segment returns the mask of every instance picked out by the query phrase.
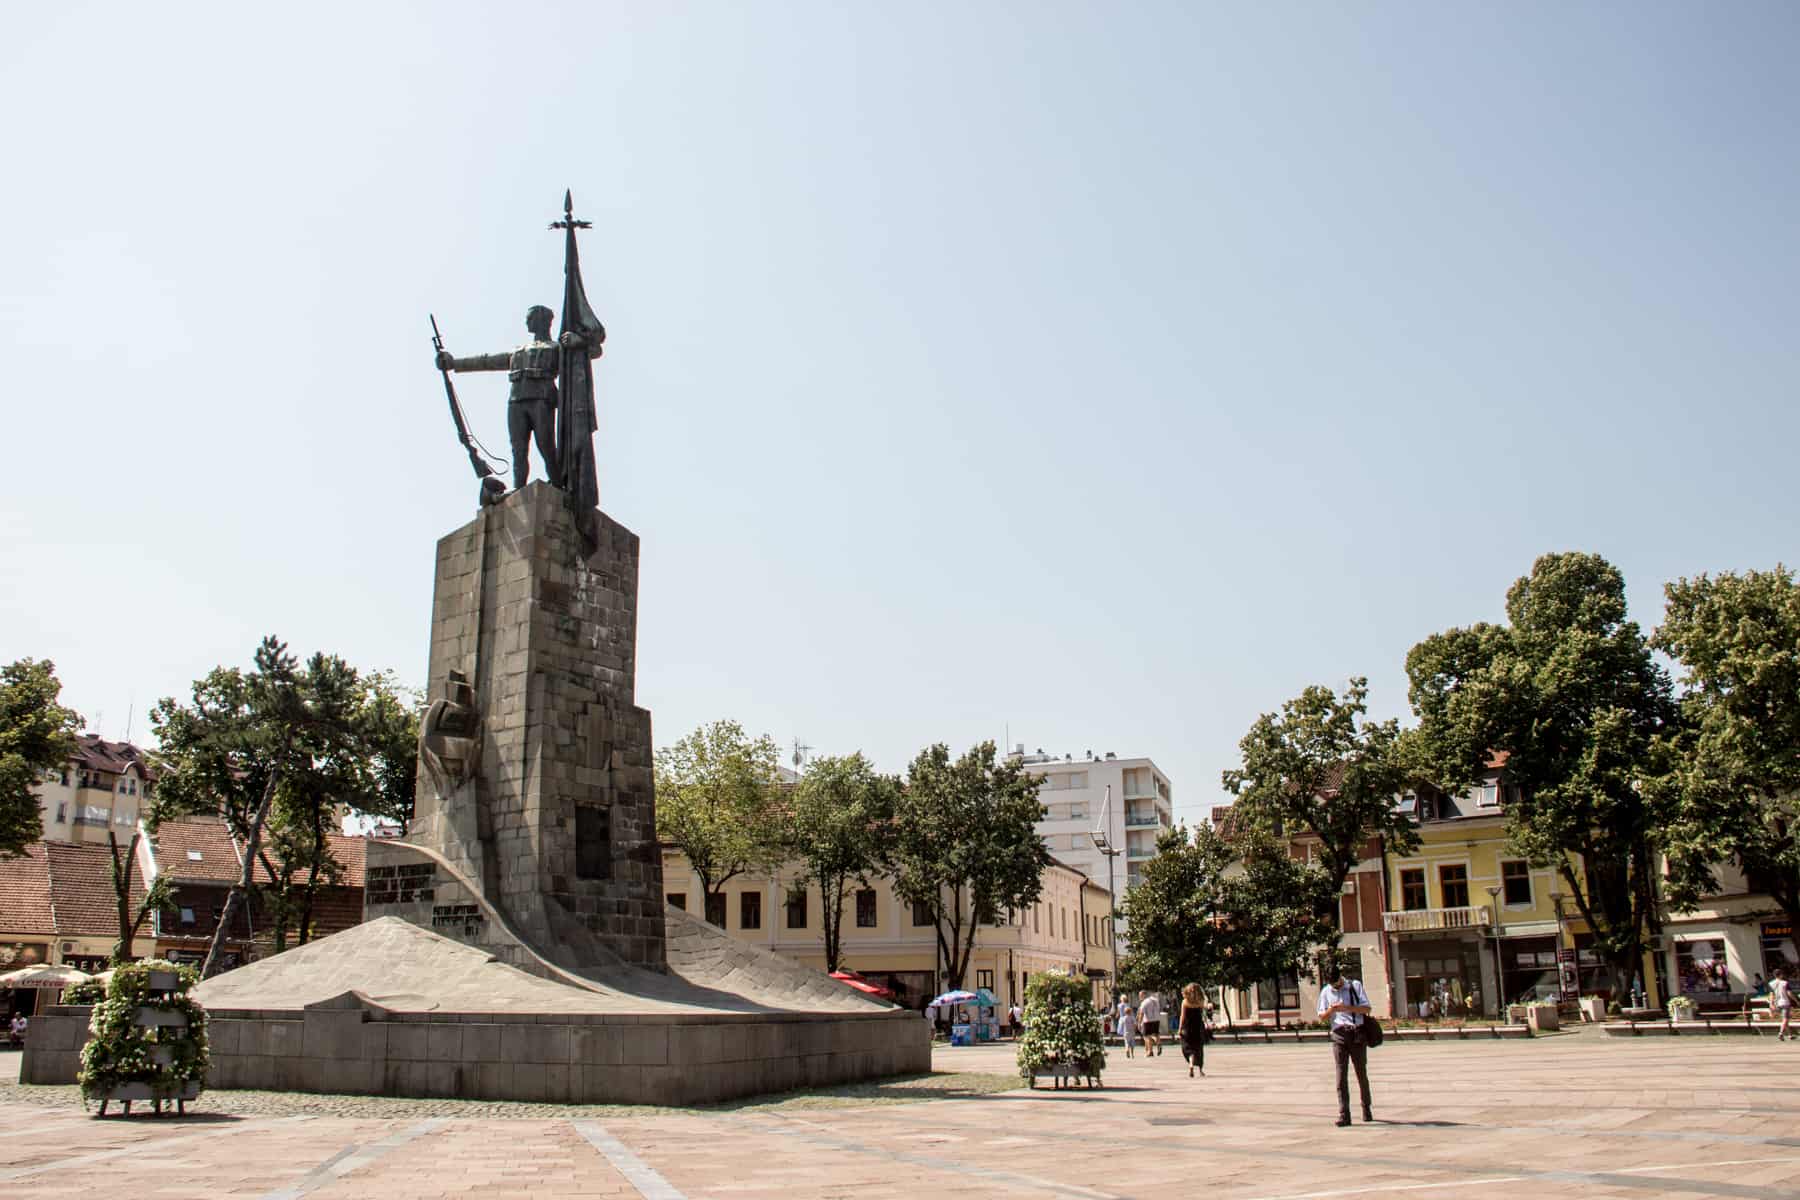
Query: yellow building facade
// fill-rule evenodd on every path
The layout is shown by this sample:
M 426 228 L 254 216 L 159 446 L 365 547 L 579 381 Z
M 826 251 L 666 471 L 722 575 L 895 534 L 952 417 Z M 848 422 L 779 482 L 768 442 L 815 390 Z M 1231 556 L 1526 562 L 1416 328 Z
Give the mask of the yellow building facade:
M 979 926 L 963 987 L 987 987 L 1006 1006 L 1023 1000 L 1026 979 L 1047 972 L 1088 976 L 1099 1004 L 1110 995 L 1114 971 L 1107 890 L 1076 869 L 1054 861 L 1044 872 L 1039 902 L 998 926 Z M 703 918 L 739 939 L 824 971 L 826 967 L 823 933 L 823 902 L 819 888 L 799 886 L 799 870 L 791 864 L 772 874 L 736 876 L 709 902 L 685 855 L 677 847 L 663 846 L 664 891 L 667 902 Z M 856 972 L 893 989 L 900 1004 L 917 1009 L 948 988 L 947 971 L 930 916 L 899 899 L 887 878 L 874 878 L 867 889 L 853 884 L 846 897 L 842 920 L 840 969 Z
M 1387 855 L 1383 923 L 1395 1016 L 1497 1015 L 1501 1006 L 1545 999 L 1555 994 L 1611 995 L 1611 975 L 1592 947 L 1592 938 L 1563 872 L 1551 867 L 1535 867 L 1508 848 L 1504 813 L 1509 793 L 1501 760 L 1464 796 L 1411 792 L 1401 800 L 1416 820 L 1421 845 L 1411 856 Z M 1660 1004 L 1665 995 L 1655 955 L 1648 952 L 1639 976 L 1650 1004 Z M 1577 858 L 1573 876 L 1585 877 Z

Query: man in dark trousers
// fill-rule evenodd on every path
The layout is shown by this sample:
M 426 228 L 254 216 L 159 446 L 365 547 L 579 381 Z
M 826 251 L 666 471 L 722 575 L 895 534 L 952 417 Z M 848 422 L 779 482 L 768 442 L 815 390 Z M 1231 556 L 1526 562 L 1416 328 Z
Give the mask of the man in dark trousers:
M 1318 1015 L 1330 1020 L 1330 1034 L 1335 1066 L 1339 1115 L 1336 1124 L 1341 1127 L 1352 1124 L 1348 1085 L 1348 1068 L 1353 1065 L 1359 1083 L 1363 1121 L 1373 1122 L 1371 1091 L 1367 1074 L 1367 1046 L 1364 1039 L 1363 1024 L 1370 1011 L 1368 998 L 1360 982 L 1348 978 L 1348 961 L 1340 956 L 1336 963 L 1334 979 L 1321 989 L 1318 1002 Z

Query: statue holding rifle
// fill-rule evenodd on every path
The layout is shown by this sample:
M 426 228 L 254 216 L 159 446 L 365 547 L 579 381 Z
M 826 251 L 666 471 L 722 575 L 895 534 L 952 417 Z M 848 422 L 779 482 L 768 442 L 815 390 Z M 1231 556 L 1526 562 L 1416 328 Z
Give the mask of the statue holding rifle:
M 566 331 L 554 342 L 550 336 L 553 311 L 537 304 L 528 310 L 525 320 L 530 339 L 512 351 L 460 357 L 439 350 L 436 361 L 440 370 L 462 372 L 507 371 L 510 383 L 507 425 L 511 444 L 513 487 L 522 488 L 529 478 L 528 450 L 534 438 L 547 480 L 559 488 L 563 486 L 562 462 L 558 449 L 556 422 L 558 403 L 557 381 L 563 352 L 585 348 L 590 359 L 602 353 L 603 330 L 598 338 L 588 341 L 575 331 Z
M 514 488 L 522 488 L 529 478 L 528 453 L 534 440 L 549 483 L 563 490 L 585 537 L 591 534 L 589 512 L 599 503 L 591 436 L 596 429 L 591 360 L 601 356 L 606 330 L 589 307 L 581 280 L 575 232 L 591 225 L 572 216 L 572 197 L 566 193 L 563 218 L 549 227 L 565 232 L 565 289 L 561 335 L 551 340 L 552 309 L 537 304 L 524 317 L 530 340 L 508 352 L 458 357 L 446 351 L 433 323 L 436 364 L 442 373 L 457 433 L 482 481 L 484 503 L 496 502 L 504 490 L 468 432 L 449 372 L 507 371 L 510 382 L 508 418 Z

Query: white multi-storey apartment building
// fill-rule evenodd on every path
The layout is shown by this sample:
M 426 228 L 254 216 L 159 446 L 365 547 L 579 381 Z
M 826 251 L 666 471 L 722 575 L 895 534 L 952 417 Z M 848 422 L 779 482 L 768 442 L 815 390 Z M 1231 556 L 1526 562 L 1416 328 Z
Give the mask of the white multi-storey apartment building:
M 1154 855 L 1157 836 L 1173 824 L 1172 789 L 1167 776 L 1147 757 L 1120 758 L 1111 752 L 1058 757 L 1042 752 L 1027 754 L 1021 744 L 1012 751 L 1028 771 L 1045 779 L 1039 797 L 1048 812 L 1037 828 L 1053 856 L 1087 874 L 1098 885 L 1111 887 L 1119 898 L 1136 883 L 1141 865 Z M 1101 833 L 1106 847 L 1121 852 L 1111 858 L 1095 843 L 1095 832 Z M 1123 924 L 1117 930 L 1122 946 Z

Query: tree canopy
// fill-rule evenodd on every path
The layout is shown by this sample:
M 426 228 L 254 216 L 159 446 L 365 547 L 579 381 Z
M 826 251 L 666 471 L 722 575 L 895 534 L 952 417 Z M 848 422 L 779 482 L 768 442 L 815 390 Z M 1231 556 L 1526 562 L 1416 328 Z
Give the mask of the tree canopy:
M 1541 556 L 1506 594 L 1506 625 L 1478 624 L 1433 635 L 1413 647 L 1406 660 L 1412 706 L 1418 716 L 1417 759 L 1438 787 L 1457 793 L 1482 776 L 1495 751 L 1506 751 L 1507 827 L 1510 843 L 1536 865 L 1556 868 L 1594 935 L 1595 948 L 1612 969 L 1617 990 L 1624 993 L 1639 968 L 1646 933 L 1656 919 L 1657 873 L 1654 846 L 1663 815 L 1641 785 L 1654 769 L 1656 745 L 1676 715 L 1670 686 L 1638 625 L 1627 619 L 1624 577 L 1614 566 L 1595 554 L 1563 553 Z
M 207 978 L 222 968 L 222 945 L 249 893 L 267 824 L 279 803 L 284 812 L 333 811 L 339 804 L 355 812 L 386 813 L 411 800 L 399 794 L 408 774 L 395 760 L 403 752 L 405 720 L 378 677 L 364 677 L 338 657 L 315 653 L 303 667 L 280 640 L 269 636 L 257 647 L 251 671 L 219 666 L 193 685 L 189 703 L 165 697 L 150 714 L 159 739 L 156 809 L 160 818 L 185 813 L 218 815 L 239 843 L 243 857 L 242 874 L 228 896 L 201 974 Z
M 1755 887 L 1769 891 L 1792 921 L 1800 921 L 1800 586 L 1788 568 L 1682 579 L 1666 586 L 1666 615 L 1652 642 L 1682 666 L 1681 728 L 1667 737 L 1666 773 L 1652 787 L 1668 803 L 1669 817 L 1662 832 L 1670 867 L 1669 898 L 1678 905 L 1691 904 L 1717 887 L 1713 863 L 1734 861 Z
M 1035 826 L 1045 813 L 1036 796 L 1042 781 L 1011 759 L 997 759 L 994 742 L 986 740 L 953 761 L 943 743 L 926 748 L 910 764 L 906 786 L 897 803 L 893 884 L 900 899 L 926 908 L 932 916 L 948 985 L 962 987 L 981 924 L 998 925 L 1008 912 L 1033 906 L 1041 893 L 1041 874 L 1051 859 Z
M 778 749 L 768 734 L 752 739 L 737 722 L 722 719 L 708 724 L 655 754 L 655 786 L 658 836 L 682 849 L 708 896 L 719 894 L 725 883 L 748 870 L 773 871 L 783 860 L 786 850 Z
M 814 758 L 789 799 L 788 847 L 801 866 L 801 886 L 809 882 L 819 885 L 823 903 L 823 935 L 827 972 L 840 968 L 843 906 L 849 882 L 857 881 L 866 886 L 871 876 L 885 871 L 892 853 L 894 815 L 900 791 L 899 779 L 878 773 L 859 752 L 843 757 Z
M 74 753 L 82 718 L 77 712 L 58 704 L 61 686 L 52 661 L 23 658 L 0 668 L 0 858 L 15 858 L 23 854 L 26 845 L 43 837 L 43 821 L 36 789 L 46 774 L 63 768 Z
M 1331 894 L 1321 899 L 1319 916 L 1329 921 L 1335 934 L 1338 917 L 1337 895 L 1372 837 L 1380 834 L 1397 853 L 1411 853 L 1418 839 L 1410 819 L 1395 806 L 1408 778 L 1399 748 L 1398 722 L 1366 720 L 1367 679 L 1356 676 L 1341 699 L 1331 688 L 1314 685 L 1283 705 L 1280 713 L 1260 715 L 1240 743 L 1242 766 L 1223 773 L 1223 787 L 1238 797 L 1232 815 L 1244 830 L 1273 838 L 1308 833 L 1319 842 L 1318 860 L 1331 884 Z
M 1128 893 L 1123 904 L 1130 950 L 1120 967 L 1120 982 L 1128 988 L 1173 989 L 1189 983 L 1245 989 L 1290 971 L 1305 972 L 1311 949 L 1334 938 L 1335 928 L 1323 914 L 1337 895 L 1324 868 L 1293 859 L 1280 844 L 1250 827 L 1234 841 L 1204 823 L 1190 832 L 1184 826 L 1165 831 L 1158 839 L 1157 854 L 1142 867 L 1142 882 Z

